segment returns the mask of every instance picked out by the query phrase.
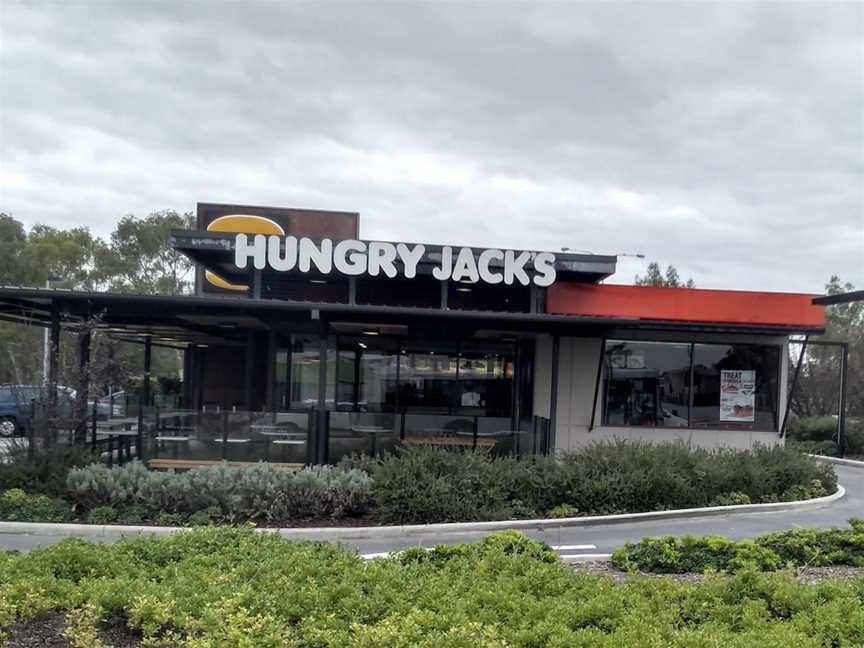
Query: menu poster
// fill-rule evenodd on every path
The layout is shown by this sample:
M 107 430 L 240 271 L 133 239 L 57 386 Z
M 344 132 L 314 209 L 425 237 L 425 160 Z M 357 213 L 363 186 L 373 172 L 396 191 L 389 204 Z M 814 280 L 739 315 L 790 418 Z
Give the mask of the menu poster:
M 752 423 L 755 419 L 755 370 L 721 370 L 720 399 L 720 422 L 729 422 Z

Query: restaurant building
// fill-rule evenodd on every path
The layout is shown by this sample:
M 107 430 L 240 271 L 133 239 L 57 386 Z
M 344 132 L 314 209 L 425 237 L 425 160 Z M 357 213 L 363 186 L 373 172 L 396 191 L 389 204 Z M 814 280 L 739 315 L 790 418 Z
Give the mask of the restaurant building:
M 211 460 L 326 463 L 353 452 L 377 453 L 405 444 L 488 448 L 494 452 L 519 454 L 571 450 L 602 440 L 679 441 L 709 448 L 781 443 L 787 407 L 788 343 L 790 336 L 816 334 L 824 331 L 824 307 L 813 303 L 815 295 L 614 285 L 602 283 L 616 271 L 616 256 L 363 240 L 357 213 L 199 203 L 196 230 L 174 231 L 171 244 L 196 264 L 195 295 L 155 296 L 0 287 L 0 318 L 49 325 L 56 341 L 63 326 L 71 330 L 87 319 L 119 339 L 141 342 L 148 358 L 153 344 L 184 349 L 182 406 L 178 409 L 146 408 L 138 434 L 143 457 L 156 465 Z

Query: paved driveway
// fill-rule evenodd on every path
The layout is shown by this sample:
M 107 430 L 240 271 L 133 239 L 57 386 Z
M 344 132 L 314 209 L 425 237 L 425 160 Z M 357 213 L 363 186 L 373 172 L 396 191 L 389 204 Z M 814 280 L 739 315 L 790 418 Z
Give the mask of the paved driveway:
M 763 533 L 799 526 L 804 527 L 844 526 L 850 516 L 864 517 L 864 468 L 836 465 L 835 469 L 840 482 L 847 490 L 845 498 L 817 510 L 750 513 L 735 513 L 723 516 L 711 516 L 600 525 L 525 531 L 530 536 L 542 540 L 553 546 L 561 555 L 608 554 L 628 541 L 636 541 L 646 536 L 673 534 L 722 535 L 735 539 L 748 539 Z M 461 532 L 433 533 L 407 536 L 395 531 L 391 534 L 376 532 L 375 537 L 347 539 L 341 543 L 368 557 L 412 546 L 430 547 L 439 544 L 451 544 L 476 541 L 487 532 L 467 533 Z M 63 537 L 26 534 L 0 534 L 0 547 L 25 551 L 59 541 Z M 111 541 L 119 538 L 119 534 L 105 539 Z

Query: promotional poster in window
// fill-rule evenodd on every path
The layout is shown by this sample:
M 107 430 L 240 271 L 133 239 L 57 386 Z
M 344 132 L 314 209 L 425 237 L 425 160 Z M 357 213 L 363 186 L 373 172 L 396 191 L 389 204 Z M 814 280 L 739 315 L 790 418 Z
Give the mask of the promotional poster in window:
M 752 423 L 755 419 L 755 370 L 721 370 L 720 417 L 721 422 L 729 422 Z

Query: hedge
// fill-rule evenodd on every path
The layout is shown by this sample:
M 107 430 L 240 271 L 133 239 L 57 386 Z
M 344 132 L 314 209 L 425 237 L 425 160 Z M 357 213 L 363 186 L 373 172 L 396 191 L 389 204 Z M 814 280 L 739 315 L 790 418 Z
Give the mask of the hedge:
M 609 514 L 707 506 L 758 503 L 807 499 L 836 491 L 836 479 L 832 467 L 782 447 L 759 447 L 747 452 L 693 450 L 681 444 L 648 444 L 617 442 L 596 444 L 579 452 L 555 457 L 494 457 L 488 453 L 411 447 L 377 460 L 352 457 L 335 466 L 316 466 L 294 473 L 263 463 L 248 468 L 231 468 L 224 464 L 181 473 L 148 471 L 140 462 L 116 468 L 95 464 L 69 470 L 62 496 L 74 507 L 77 518 L 96 524 L 155 522 L 160 525 L 262 522 L 274 524 L 301 518 L 339 518 L 367 515 L 373 520 L 396 524 Z M 16 520 L 47 521 L 40 505 L 15 509 Z
M 660 573 L 680 573 L 713 571 L 737 571 L 748 569 L 771 571 L 783 567 L 847 565 L 864 568 L 864 520 L 854 518 L 849 520 L 850 528 L 798 529 L 766 534 L 750 540 L 736 542 L 723 537 L 713 536 L 698 537 L 686 536 L 680 538 L 671 536 L 643 538 L 639 543 L 628 543 L 613 554 L 612 563 L 620 569 Z
M 264 520 L 273 521 L 307 517 L 343 517 L 363 514 L 372 503 L 372 487 L 370 475 L 362 471 L 328 466 L 317 466 L 294 472 L 283 470 L 264 463 L 249 468 L 229 468 L 227 464 L 196 469 L 183 473 L 150 471 L 138 461 L 119 467 L 109 467 L 98 464 L 71 470 L 67 482 L 67 493 L 82 511 L 101 509 L 102 522 L 109 521 L 113 512 L 129 514 L 130 509 L 139 511 L 141 516 L 158 520 L 159 515 L 191 516 L 203 511 L 230 521 Z
M 750 451 L 692 449 L 682 444 L 653 444 L 625 442 L 598 443 L 576 453 L 523 460 L 477 452 L 462 452 L 418 447 L 402 450 L 370 465 L 351 459 L 351 465 L 367 466 L 374 479 L 374 493 L 380 520 L 390 523 L 424 523 L 542 516 L 566 511 L 575 514 L 612 514 L 730 504 L 757 503 L 805 499 L 834 492 L 837 484 L 833 469 L 785 447 L 757 447 Z
M 864 582 L 803 585 L 787 574 L 761 575 L 751 572 L 728 579 L 710 576 L 701 584 L 677 583 L 669 579 L 633 578 L 624 583 L 568 570 L 545 546 L 516 533 L 496 534 L 477 544 L 363 563 L 355 554 L 331 545 L 287 542 L 275 535 L 234 529 L 209 529 L 184 532 L 170 537 L 129 539 L 107 547 L 73 539 L 28 555 L 0 554 L 0 629 L 55 609 L 67 615 L 75 645 L 93 646 L 98 623 L 119 619 L 144 637 L 146 644 L 187 648 L 274 648 L 278 647 L 357 648 L 609 648 L 627 646 L 758 648 L 852 646 L 864 644 Z
M 797 417 L 789 420 L 787 434 L 790 447 L 809 453 L 836 456 L 840 456 L 840 450 L 836 441 L 837 425 L 837 419 L 833 417 Z M 864 458 L 864 419 L 858 419 L 846 418 L 846 434 L 847 456 Z

